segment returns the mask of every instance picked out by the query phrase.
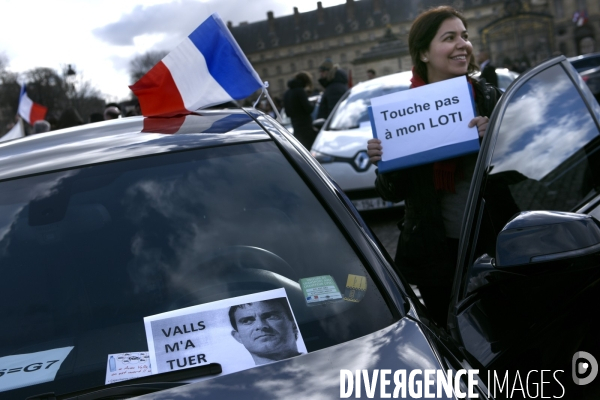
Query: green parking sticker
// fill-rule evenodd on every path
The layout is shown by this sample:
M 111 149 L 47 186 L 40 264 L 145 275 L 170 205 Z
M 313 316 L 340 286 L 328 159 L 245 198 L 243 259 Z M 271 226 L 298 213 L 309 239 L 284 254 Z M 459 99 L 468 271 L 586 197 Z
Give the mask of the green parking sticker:
M 330 301 L 341 300 L 342 296 L 340 291 L 333 277 L 329 275 L 320 276 L 300 279 L 300 284 L 306 301 L 308 305 Z

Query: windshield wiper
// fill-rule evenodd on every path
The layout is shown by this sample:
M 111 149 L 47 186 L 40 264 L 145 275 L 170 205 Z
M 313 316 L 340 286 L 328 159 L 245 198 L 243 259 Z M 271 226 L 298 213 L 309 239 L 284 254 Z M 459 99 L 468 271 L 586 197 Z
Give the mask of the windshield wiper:
M 25 400 L 64 400 L 68 399 L 85 400 L 116 399 L 127 398 L 160 391 L 187 384 L 184 380 L 194 379 L 205 376 L 217 375 L 223 372 L 220 364 L 215 363 L 205 365 L 142 377 L 107 385 L 69 393 L 56 395 L 53 393 L 46 393 L 29 397 Z

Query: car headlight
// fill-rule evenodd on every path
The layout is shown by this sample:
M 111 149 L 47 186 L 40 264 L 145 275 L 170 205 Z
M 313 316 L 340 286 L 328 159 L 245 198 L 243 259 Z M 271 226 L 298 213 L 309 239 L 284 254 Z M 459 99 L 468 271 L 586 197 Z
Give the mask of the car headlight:
M 329 155 L 313 150 L 311 150 L 311 153 L 314 158 L 321 164 L 326 163 L 330 163 L 334 161 L 336 157 Z

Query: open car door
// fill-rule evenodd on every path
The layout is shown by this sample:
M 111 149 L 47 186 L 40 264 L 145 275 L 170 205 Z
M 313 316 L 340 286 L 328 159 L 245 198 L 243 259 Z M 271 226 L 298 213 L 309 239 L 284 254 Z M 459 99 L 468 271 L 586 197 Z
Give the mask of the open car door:
M 599 320 L 600 280 L 600 226 L 594 216 L 600 216 L 600 107 L 580 77 L 563 56 L 548 61 L 525 73 L 511 84 L 496 107 L 482 144 L 463 223 L 448 328 L 454 339 L 460 343 L 467 358 L 482 369 L 480 378 L 487 382 L 491 394 L 498 398 L 531 398 L 543 388 L 543 396 L 562 398 L 600 398 L 600 379 L 596 359 L 600 360 Z

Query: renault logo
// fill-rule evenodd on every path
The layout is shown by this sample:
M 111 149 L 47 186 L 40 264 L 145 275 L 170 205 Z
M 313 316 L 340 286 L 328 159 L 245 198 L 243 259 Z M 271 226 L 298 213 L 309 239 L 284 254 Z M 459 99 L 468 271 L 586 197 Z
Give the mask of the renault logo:
M 368 168 L 370 164 L 368 155 L 367 155 L 366 151 L 360 151 L 355 157 L 353 161 L 356 169 L 359 171 L 363 171 L 367 169 Z

